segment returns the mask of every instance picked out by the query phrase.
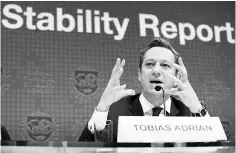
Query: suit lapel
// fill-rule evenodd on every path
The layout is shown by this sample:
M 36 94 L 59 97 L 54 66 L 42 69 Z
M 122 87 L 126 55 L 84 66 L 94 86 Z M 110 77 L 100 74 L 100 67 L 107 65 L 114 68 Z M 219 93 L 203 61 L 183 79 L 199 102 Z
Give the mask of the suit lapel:
M 175 100 L 176 102 L 176 99 L 172 97 L 170 97 L 171 99 L 171 105 L 170 114 L 167 116 L 177 116 L 179 114 L 179 110 L 176 105 Z
M 178 116 L 190 116 L 191 111 L 189 109 L 183 102 L 179 100 L 174 97 L 171 97 L 172 103 L 174 105 L 172 106 L 176 108 L 173 108 L 173 115 Z
M 179 114 L 179 110 L 176 106 L 176 105 L 172 100 L 171 104 L 171 108 L 170 113 L 168 116 L 177 116 Z
M 134 98 L 129 106 L 129 109 L 132 114 L 132 115 L 137 116 L 144 116 L 143 111 L 141 104 L 139 100 L 140 94 L 137 94 Z M 181 101 L 179 101 L 173 97 L 169 97 L 171 98 L 171 105 L 170 114 L 167 114 L 167 116 L 176 116 L 180 115 L 180 108 L 185 107 L 187 106 L 179 106 L 178 103 Z M 180 103 L 183 105 L 182 102 Z
M 143 110 L 141 104 L 139 100 L 140 94 L 136 95 L 130 106 L 130 108 L 129 108 L 131 112 L 134 116 L 143 116 L 144 114 L 143 115 Z

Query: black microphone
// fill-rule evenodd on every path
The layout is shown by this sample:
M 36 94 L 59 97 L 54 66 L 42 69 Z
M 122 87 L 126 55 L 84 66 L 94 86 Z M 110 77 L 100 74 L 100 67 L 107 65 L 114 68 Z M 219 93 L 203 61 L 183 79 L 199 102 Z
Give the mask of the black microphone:
M 156 91 L 158 91 L 162 90 L 163 92 L 163 98 L 164 112 L 164 116 L 166 116 L 166 108 L 164 98 L 164 93 L 165 93 L 163 88 L 161 86 L 157 85 L 155 88 Z
M 162 88 L 162 90 L 164 89 L 160 86 L 156 86 L 155 89 L 156 91 L 160 91 Z

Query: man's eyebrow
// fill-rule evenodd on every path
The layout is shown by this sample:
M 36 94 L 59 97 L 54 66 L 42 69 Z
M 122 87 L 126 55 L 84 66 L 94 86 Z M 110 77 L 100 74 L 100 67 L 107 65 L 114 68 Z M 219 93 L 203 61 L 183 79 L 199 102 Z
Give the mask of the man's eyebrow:
M 155 59 L 150 58 L 145 61 L 155 61 Z
M 156 61 L 156 59 L 150 58 L 145 61 Z M 164 59 L 159 61 L 164 62 L 172 63 L 170 62 L 172 61 L 168 61 Z
M 162 62 L 166 62 L 171 63 L 171 61 L 163 60 L 162 61 Z

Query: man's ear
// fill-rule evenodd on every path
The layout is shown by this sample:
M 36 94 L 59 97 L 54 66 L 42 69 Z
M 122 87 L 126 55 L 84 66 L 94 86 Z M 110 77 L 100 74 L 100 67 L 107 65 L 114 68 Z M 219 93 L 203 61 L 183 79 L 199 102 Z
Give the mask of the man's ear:
M 141 71 L 139 67 L 138 72 L 138 80 L 141 81 Z

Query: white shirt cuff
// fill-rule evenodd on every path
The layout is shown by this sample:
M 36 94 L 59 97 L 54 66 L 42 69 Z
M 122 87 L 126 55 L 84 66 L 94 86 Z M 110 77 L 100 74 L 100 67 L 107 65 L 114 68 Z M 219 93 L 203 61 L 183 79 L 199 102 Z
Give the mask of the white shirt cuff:
M 92 116 L 88 123 L 88 128 L 91 133 L 94 133 L 94 130 L 96 126 L 96 130 L 99 131 L 103 130 L 105 127 L 108 114 L 108 111 L 102 112 L 96 110 L 96 108 L 95 108 Z

